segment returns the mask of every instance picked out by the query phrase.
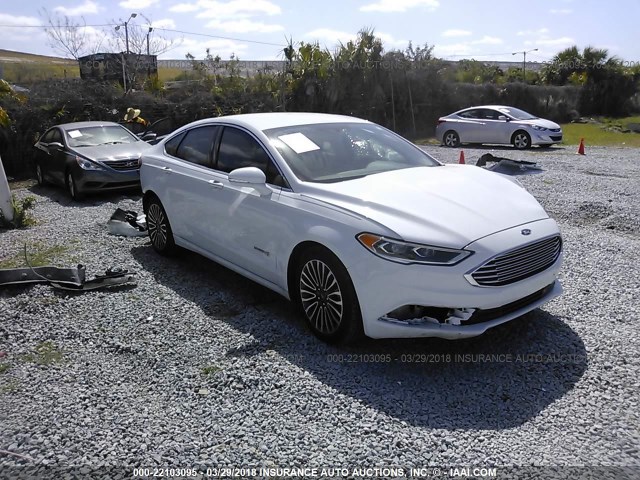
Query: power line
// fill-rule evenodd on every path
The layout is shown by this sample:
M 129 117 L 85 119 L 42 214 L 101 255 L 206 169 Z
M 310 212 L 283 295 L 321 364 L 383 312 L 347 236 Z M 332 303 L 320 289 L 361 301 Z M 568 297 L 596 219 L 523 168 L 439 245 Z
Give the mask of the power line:
M 236 41 L 246 43 L 251 43 L 265 45 L 281 47 L 285 47 L 288 45 L 252 40 L 242 39 L 231 37 L 222 36 L 192 32 L 185 31 L 173 29 L 164 28 L 160 27 L 154 27 L 154 29 L 170 32 L 179 33 L 188 35 L 201 36 L 211 38 L 222 39 Z
M 12 25 L 4 24 L 0 24 L 0 28 L 40 28 L 44 29 L 49 28 L 58 28 L 58 26 L 44 25 L 18 25 L 10 24 Z M 70 29 L 74 28 L 97 27 L 105 27 L 116 26 L 117 24 L 108 23 L 110 24 L 104 24 L 82 25 L 60 25 L 59 28 Z
M 167 32 L 178 33 L 193 36 L 199 36 L 240 42 L 281 47 L 285 47 L 288 45 L 260 41 L 215 35 L 172 29 L 160 27 L 152 27 L 156 30 L 159 30 Z M 39 28 L 43 29 L 52 28 L 58 28 L 48 25 L 4 25 L 0 24 L 0 28 Z M 110 24 L 78 25 L 62 26 L 59 28 L 69 29 L 74 28 L 97 27 L 113 27 L 119 25 L 114 23 L 108 23 Z

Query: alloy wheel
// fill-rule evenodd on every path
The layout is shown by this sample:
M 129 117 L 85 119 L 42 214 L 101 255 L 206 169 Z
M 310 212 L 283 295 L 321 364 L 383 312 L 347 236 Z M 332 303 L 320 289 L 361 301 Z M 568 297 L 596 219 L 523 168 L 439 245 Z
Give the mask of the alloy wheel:
M 302 306 L 308 319 L 319 332 L 329 335 L 334 333 L 340 328 L 343 318 L 344 308 L 342 291 L 335 275 L 328 265 L 316 258 L 307 262 L 301 269 L 299 287 Z
M 167 245 L 168 231 L 166 219 L 165 215 L 161 207 L 156 203 L 152 203 L 149 207 L 147 214 L 147 226 L 151 242 L 156 249 L 160 251 L 164 250 Z

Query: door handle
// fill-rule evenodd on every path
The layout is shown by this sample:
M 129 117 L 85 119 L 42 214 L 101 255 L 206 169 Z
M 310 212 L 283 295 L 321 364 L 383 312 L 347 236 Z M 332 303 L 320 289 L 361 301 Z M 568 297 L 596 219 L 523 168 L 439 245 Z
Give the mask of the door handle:
M 209 180 L 207 183 L 214 188 L 220 189 L 223 188 L 224 184 L 222 182 L 215 180 Z
M 168 174 L 172 172 L 171 168 L 167 167 L 162 167 L 162 170 L 163 172 Z

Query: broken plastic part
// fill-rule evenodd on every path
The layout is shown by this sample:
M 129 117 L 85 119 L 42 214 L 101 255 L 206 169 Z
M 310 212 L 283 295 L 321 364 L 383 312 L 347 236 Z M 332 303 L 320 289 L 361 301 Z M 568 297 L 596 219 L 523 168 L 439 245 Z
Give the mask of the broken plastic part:
M 59 289 L 75 291 L 83 291 L 129 284 L 133 283 L 135 274 L 123 269 L 110 269 L 106 271 L 104 275 L 97 275 L 92 279 L 85 282 L 85 266 L 79 265 L 75 268 L 60 268 L 50 266 L 7 269 L 0 269 L 0 286 L 17 285 L 35 283 L 48 283 L 55 288 Z
M 134 211 L 127 211 L 117 208 L 107 223 L 108 232 L 114 235 L 127 236 L 133 237 L 138 236 L 145 236 L 147 228 L 146 217 L 144 214 L 139 215 Z
M 379 318 L 379 320 L 403 325 L 412 326 L 428 324 L 449 325 L 454 325 L 458 326 L 462 324 L 462 322 L 469 320 L 475 311 L 477 309 L 471 308 L 453 308 L 448 311 L 446 318 L 442 320 L 429 316 L 425 316 L 413 318 L 395 318 L 388 314 Z

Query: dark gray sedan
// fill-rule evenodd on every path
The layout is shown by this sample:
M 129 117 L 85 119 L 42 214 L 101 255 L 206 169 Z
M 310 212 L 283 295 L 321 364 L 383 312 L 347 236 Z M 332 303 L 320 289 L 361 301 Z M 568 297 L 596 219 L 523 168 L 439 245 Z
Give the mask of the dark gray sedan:
M 50 182 L 65 187 L 74 200 L 79 200 L 87 193 L 99 191 L 132 188 L 140 188 L 138 160 L 143 151 L 149 147 L 148 143 L 143 141 L 121 125 L 111 122 L 88 121 L 57 125 L 46 131 L 35 145 L 36 151 L 36 177 L 40 185 Z

